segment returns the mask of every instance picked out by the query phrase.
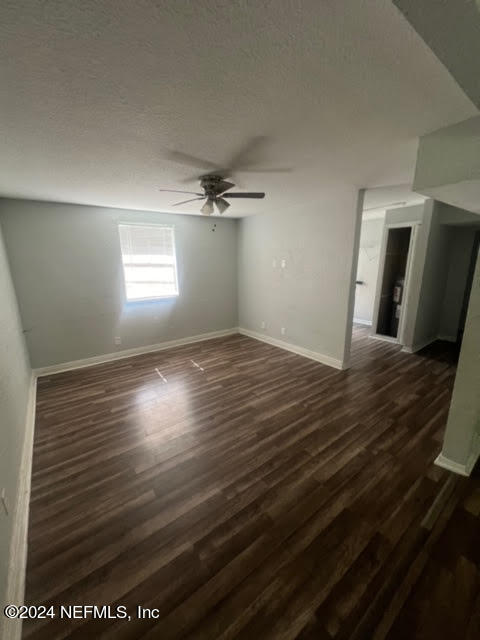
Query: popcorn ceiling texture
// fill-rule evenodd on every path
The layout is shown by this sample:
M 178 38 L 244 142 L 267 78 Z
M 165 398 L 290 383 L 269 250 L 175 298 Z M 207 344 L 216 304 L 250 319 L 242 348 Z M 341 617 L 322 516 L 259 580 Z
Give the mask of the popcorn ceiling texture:
M 459 2 L 431 0 L 394 0 L 394 4 L 399 8 L 419 34 L 449 71 L 472 101 L 480 109 L 480 75 L 478 71 L 478 61 L 480 57 L 480 1 L 466 0 Z
M 259 159 L 265 166 L 286 165 L 295 168 L 291 178 L 281 174 L 240 174 L 244 188 L 267 191 L 265 201 L 237 201 L 228 215 L 289 211 L 298 204 L 315 206 L 321 184 L 344 183 L 357 187 L 410 182 L 414 167 L 417 136 L 476 114 L 476 110 L 445 69 L 393 4 L 380 0 L 286 0 L 280 3 L 242 0 L 151 1 L 99 0 L 5 0 L 0 6 L 0 67 L 1 150 L 0 195 L 178 212 L 171 208 L 172 195 L 158 193 L 157 187 L 173 188 L 195 171 L 166 159 L 167 148 L 207 157 L 221 164 L 252 135 L 267 135 L 272 139 Z M 180 209 L 191 214 L 199 211 L 195 202 Z

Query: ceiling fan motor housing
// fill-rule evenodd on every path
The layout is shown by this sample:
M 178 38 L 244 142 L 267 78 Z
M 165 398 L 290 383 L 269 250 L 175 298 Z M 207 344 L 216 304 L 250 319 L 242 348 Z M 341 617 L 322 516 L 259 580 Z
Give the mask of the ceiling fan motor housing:
M 229 191 L 235 184 L 226 180 L 224 176 L 228 172 L 220 170 L 209 174 L 202 175 L 199 179 L 201 188 L 205 193 L 185 191 L 182 192 L 197 196 L 174 204 L 176 206 L 198 200 L 207 199 L 201 209 L 202 214 L 207 215 L 211 215 L 214 211 L 214 204 L 221 215 L 230 207 L 229 198 L 265 198 L 265 192 L 233 192 Z
M 204 190 L 207 197 L 214 200 L 218 195 L 222 193 L 231 186 L 235 186 L 233 184 L 225 182 L 222 176 L 216 175 L 206 175 L 201 177 L 200 182 L 201 186 Z

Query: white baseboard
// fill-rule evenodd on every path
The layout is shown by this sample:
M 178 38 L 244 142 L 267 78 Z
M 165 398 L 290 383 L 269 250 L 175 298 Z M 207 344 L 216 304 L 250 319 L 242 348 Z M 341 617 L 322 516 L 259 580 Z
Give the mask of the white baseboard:
M 9 558 L 9 563 L 5 604 L 13 604 L 20 607 L 24 602 L 25 579 L 27 559 L 27 547 L 28 525 L 33 447 L 36 401 L 36 375 L 32 373 L 27 410 L 25 431 L 16 501 L 13 516 L 13 524 Z M 0 639 L 5 640 L 20 640 L 22 631 L 22 621 L 14 619 L 10 620 L 1 613 L 0 620 Z
M 476 456 L 471 456 L 466 464 L 462 464 L 455 461 L 447 457 L 440 453 L 433 463 L 438 466 L 448 470 L 454 473 L 464 476 L 470 476 L 471 473 L 478 457 L 478 453 Z
M 237 327 L 229 329 L 216 331 L 183 338 L 150 345 L 100 355 L 68 362 L 38 368 L 34 370 L 37 377 L 54 374 L 118 360 L 134 356 L 163 350 L 175 347 L 239 333 Z
M 410 353 L 414 353 L 422 349 L 431 344 L 437 340 L 452 342 L 454 343 L 457 342 L 457 336 L 453 336 L 449 335 L 440 334 L 430 338 L 418 344 L 411 347 L 405 345 L 402 349 L 403 352 Z
M 416 353 L 437 340 L 436 336 L 428 339 L 418 344 L 411 346 L 403 346 L 402 351 L 402 352 L 409 353 Z
M 341 370 L 345 368 L 343 362 L 340 360 L 290 343 L 246 329 L 239 327 L 239 333 L 266 343 L 311 359 L 321 363 Z
M 367 326 L 372 326 L 372 321 L 357 318 L 353 318 L 353 323 Z
M 380 334 L 370 334 L 368 337 L 372 339 L 391 343 L 396 344 L 398 344 L 398 339 L 393 337 Z
M 436 458 L 435 463 L 436 465 L 463 476 L 470 476 L 470 475 L 480 456 L 480 434 L 474 432 L 471 442 L 471 451 L 465 464 L 463 464 L 455 461 L 449 458 L 442 453 Z
M 444 334 L 439 334 L 437 337 L 438 340 L 452 342 L 452 343 L 456 343 L 457 341 L 457 336 L 450 335 Z

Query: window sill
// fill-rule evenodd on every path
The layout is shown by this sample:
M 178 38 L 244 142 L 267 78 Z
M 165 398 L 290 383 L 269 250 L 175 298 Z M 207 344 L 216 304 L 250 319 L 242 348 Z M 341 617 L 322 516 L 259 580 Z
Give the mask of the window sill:
M 179 293 L 175 294 L 170 294 L 163 296 L 143 298 L 130 299 L 126 299 L 126 304 L 130 305 L 140 303 L 158 302 L 164 300 L 174 299 L 179 297 Z

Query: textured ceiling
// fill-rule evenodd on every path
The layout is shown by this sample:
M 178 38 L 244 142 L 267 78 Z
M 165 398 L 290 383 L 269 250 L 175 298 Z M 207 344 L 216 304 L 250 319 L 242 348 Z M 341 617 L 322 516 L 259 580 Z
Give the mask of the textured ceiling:
M 479 71 L 480 51 L 480 0 L 393 0 L 395 4 L 402 12 L 416 30 L 449 71 L 473 102 L 480 108 L 480 75 Z
M 168 159 L 168 149 L 206 157 L 221 165 L 252 136 L 265 135 L 269 140 L 257 160 L 266 166 L 292 166 L 292 174 L 238 174 L 244 188 L 267 191 L 266 200 L 233 202 L 229 215 L 245 215 L 262 211 L 316 206 L 324 186 L 340 183 L 368 186 L 411 183 L 418 135 L 478 114 L 476 109 L 397 8 L 385 0 L 196 0 L 192 2 L 141 0 L 3 0 L 0 9 L 0 195 L 169 211 L 176 197 L 158 192 L 156 187 L 194 189 L 195 182 L 179 185 L 193 170 Z M 195 203 L 181 208 L 186 214 L 197 211 Z

